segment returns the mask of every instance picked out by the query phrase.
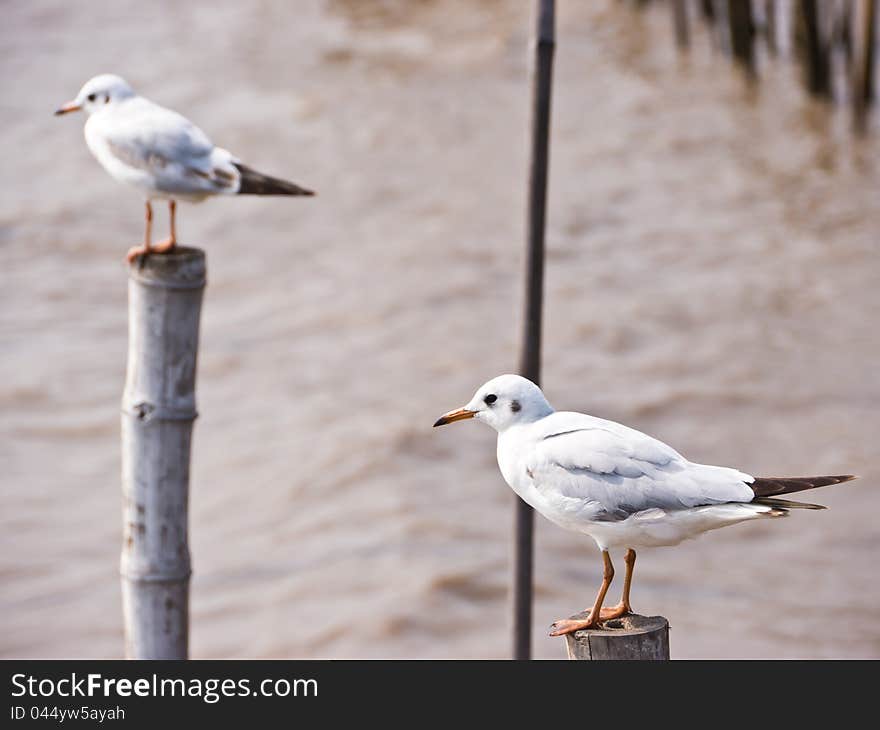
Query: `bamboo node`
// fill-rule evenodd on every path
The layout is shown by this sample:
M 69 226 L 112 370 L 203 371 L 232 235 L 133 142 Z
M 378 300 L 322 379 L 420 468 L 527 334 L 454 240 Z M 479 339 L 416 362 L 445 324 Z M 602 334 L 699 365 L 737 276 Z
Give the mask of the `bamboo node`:
M 192 421 L 198 417 L 198 412 L 191 408 L 181 408 L 163 404 L 156 404 L 145 401 L 137 401 L 133 403 L 123 401 L 122 412 L 127 415 L 132 416 L 141 422 L 162 421 Z

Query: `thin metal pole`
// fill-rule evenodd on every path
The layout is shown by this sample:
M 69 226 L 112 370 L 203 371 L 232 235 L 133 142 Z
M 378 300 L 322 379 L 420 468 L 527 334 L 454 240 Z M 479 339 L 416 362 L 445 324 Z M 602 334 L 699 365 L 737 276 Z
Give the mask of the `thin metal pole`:
M 547 178 L 549 153 L 549 135 L 553 57 L 555 45 L 555 0 L 538 0 L 535 48 L 535 61 L 532 73 L 531 159 L 529 177 L 527 229 L 526 284 L 520 373 L 537 384 L 540 379 L 540 366 Z M 515 512 L 513 615 L 513 659 L 527 659 L 531 658 L 531 635 L 533 567 L 533 511 L 517 496 Z

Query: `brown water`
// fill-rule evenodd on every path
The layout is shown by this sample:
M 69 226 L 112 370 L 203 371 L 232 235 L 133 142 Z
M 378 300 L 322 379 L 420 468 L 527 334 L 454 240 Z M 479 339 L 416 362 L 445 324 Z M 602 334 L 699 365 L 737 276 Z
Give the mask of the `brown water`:
M 0 475 L 0 565 L 3 656 L 117 656 L 121 654 L 119 420 L 126 340 L 126 249 L 141 237 L 141 201 L 102 172 L 82 142 L 82 118 L 53 118 L 50 113 L 95 72 L 118 71 L 147 96 L 180 110 L 250 164 L 319 190 L 316 200 L 225 200 L 180 209 L 181 239 L 208 250 L 210 280 L 203 317 L 192 484 L 192 654 L 197 657 L 504 657 L 509 652 L 508 583 L 512 495 L 497 472 L 492 431 L 475 423 L 431 430 L 436 415 L 462 404 L 485 379 L 516 367 L 526 160 L 529 15 L 526 2 L 445 2 L 75 3 L 6 2 L 1 30 L 4 193 L 0 199 Z M 550 191 L 544 385 L 553 404 L 623 421 L 666 440 L 695 461 L 729 464 L 760 475 L 859 472 L 861 481 L 810 495 L 832 509 L 720 531 L 679 547 L 640 554 L 634 591 L 636 609 L 668 616 L 677 657 L 868 657 L 880 655 L 880 533 L 877 233 L 880 139 L 853 140 L 844 110 L 831 113 L 804 97 L 794 69 L 777 63 L 752 92 L 701 32 L 689 60 L 676 57 L 666 8 L 640 13 L 609 1 L 560 4 Z M 561 641 L 545 637 L 547 625 L 591 602 L 601 573 L 595 545 L 537 519 L 536 656 L 562 657 Z

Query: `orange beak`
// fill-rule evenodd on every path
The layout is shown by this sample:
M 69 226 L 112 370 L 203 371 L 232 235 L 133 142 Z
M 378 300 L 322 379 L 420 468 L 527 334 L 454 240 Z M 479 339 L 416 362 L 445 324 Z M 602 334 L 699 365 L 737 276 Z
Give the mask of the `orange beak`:
M 54 112 L 55 116 L 62 115 L 68 113 L 77 111 L 82 108 L 74 102 L 72 101 L 66 103 Z
M 475 412 L 462 408 L 447 413 L 440 417 L 432 426 L 437 427 L 461 420 L 474 418 Z

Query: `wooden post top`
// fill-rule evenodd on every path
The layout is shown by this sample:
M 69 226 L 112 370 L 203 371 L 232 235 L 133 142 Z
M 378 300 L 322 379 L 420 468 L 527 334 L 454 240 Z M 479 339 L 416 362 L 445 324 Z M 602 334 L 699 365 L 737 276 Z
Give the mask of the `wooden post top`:
M 669 660 L 669 623 L 663 616 L 643 616 L 634 614 L 606 621 L 601 629 L 583 630 L 566 635 L 566 645 L 569 659 L 582 660 Z M 583 613 L 571 618 L 585 618 L 587 614 Z
M 143 284 L 172 289 L 197 289 L 205 286 L 206 274 L 205 252 L 201 249 L 177 245 L 171 252 L 136 257 L 129 267 L 130 278 Z

